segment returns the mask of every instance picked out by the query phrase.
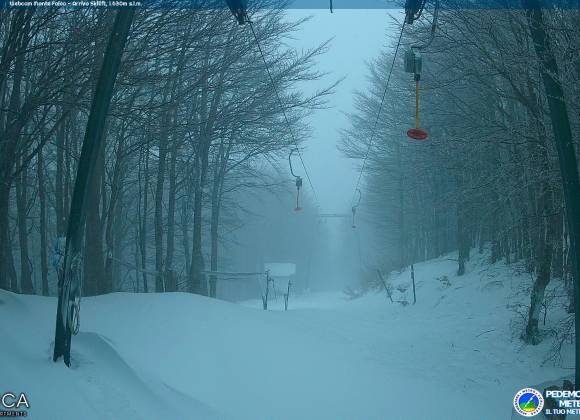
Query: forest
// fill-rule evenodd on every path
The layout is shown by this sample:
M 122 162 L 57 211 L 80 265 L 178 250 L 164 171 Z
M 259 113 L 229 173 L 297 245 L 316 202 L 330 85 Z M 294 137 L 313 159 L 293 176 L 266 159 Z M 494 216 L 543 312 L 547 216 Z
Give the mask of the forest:
M 384 264 L 390 269 L 405 267 L 411 263 L 430 259 L 454 250 L 458 251 L 458 275 L 463 274 L 471 252 L 481 252 L 487 243 L 491 248 L 491 263 L 501 260 L 510 263 L 524 262 L 526 270 L 535 277 L 525 338 L 531 344 L 539 340 L 538 319 L 546 287 L 552 278 L 562 279 L 563 293 L 569 295 L 569 311 L 574 312 L 573 261 L 558 157 L 542 73 L 546 67 L 535 51 L 526 10 L 443 10 L 438 15 L 437 35 L 426 50 L 422 81 L 422 125 L 428 128 L 430 139 L 426 142 L 397 141 L 413 123 L 415 86 L 412 75 L 405 73 L 403 66 L 396 66 L 368 161 L 365 193 L 368 204 L 364 210 L 375 228 L 376 239 L 384 246 Z M 543 11 L 543 24 L 557 63 L 558 74 L 550 74 L 561 82 L 564 96 L 556 99 L 567 107 L 571 131 L 574 135 L 575 163 L 578 159 L 577 133 L 580 128 L 580 58 L 580 16 L 576 9 Z M 356 93 L 356 112 L 350 115 L 351 127 L 343 132 L 341 148 L 349 156 L 363 159 L 367 152 L 370 135 L 393 57 L 390 48 L 369 65 L 369 88 Z M 425 44 L 429 39 L 430 22 L 406 33 L 401 47 Z M 580 214 L 567 216 L 578 221 Z
M 33 308 L 21 319 L 43 319 L 42 345 L 79 375 L 100 375 L 77 368 L 89 359 L 110 367 L 129 365 L 132 378 L 152 377 L 154 393 L 166 386 L 192 398 L 188 410 L 210 410 L 192 418 L 210 418 L 233 400 L 231 418 L 251 418 L 285 408 L 281 394 L 272 394 L 272 406 L 262 412 L 254 394 L 242 398 L 178 382 L 179 370 L 169 365 L 154 376 L 138 351 L 119 343 L 127 332 L 121 321 L 103 322 L 118 310 L 122 321 L 143 316 L 126 342 L 140 343 L 143 324 L 178 344 L 168 354 L 198 361 L 182 365 L 211 384 L 236 383 L 235 376 L 257 377 L 244 391 L 260 393 L 278 369 L 291 379 L 280 388 L 287 394 L 300 385 L 300 371 L 318 372 L 310 386 L 332 388 L 333 397 L 347 405 L 342 386 L 352 374 L 368 395 L 354 392 L 351 418 L 384 418 L 368 399 L 387 386 L 377 373 L 396 371 L 399 357 L 408 370 L 399 376 L 408 386 L 424 385 L 418 367 L 432 345 L 435 373 L 464 345 L 460 366 L 477 352 L 489 355 L 456 390 L 450 375 L 441 389 L 478 394 L 483 388 L 509 391 L 549 380 L 571 379 L 565 361 L 580 331 L 575 319 L 580 307 L 580 188 L 578 175 L 580 116 L 580 9 L 574 0 L 541 4 L 541 0 L 493 1 L 485 7 L 467 7 L 458 0 L 406 1 L 384 12 L 383 45 L 365 65 L 365 82 L 353 92 L 341 128 L 325 127 L 325 137 L 349 163 L 354 185 L 332 186 L 348 199 L 342 209 L 326 209 L 315 188 L 325 173 L 309 171 L 311 160 L 332 165 L 332 158 L 311 152 L 317 115 L 328 108 L 347 77 L 320 64 L 333 49 L 333 33 L 304 49 L 293 46 L 314 17 L 289 11 L 293 2 L 274 0 L 196 0 L 187 5 L 167 1 L 141 7 L 2 7 L 0 13 L 0 310 L 17 325 L 20 307 Z M 275 261 L 299 267 L 267 307 L 271 275 L 266 266 Z M 239 353 L 210 375 L 198 363 L 229 346 L 240 346 Z M 514 370 L 487 377 L 497 344 Z M 342 418 L 314 410 L 304 417 L 300 403 L 280 418 Z M 79 322 L 80 296 L 88 300 L 88 328 Z M 433 321 L 433 328 L 445 328 L 442 340 L 416 326 Z M 500 339 L 472 349 L 474 341 L 500 331 Z M 284 297 L 286 318 L 271 316 Z M 331 1 L 329 13 L 350 13 Z M 317 393 L 304 387 L 305 402 Z M 356 38 L 357 28 L 333 28 L 350 33 Z M 166 328 L 172 322 L 184 323 L 182 328 Z M 580 361 L 580 344 L 575 345 L 575 358 Z M 436 378 L 424 382 L 438 388 Z M 420 337 L 407 340 L 408 330 Z
M 282 94 L 285 109 L 280 108 L 250 31 L 233 24 L 229 9 L 206 7 L 183 10 L 161 9 L 137 14 L 126 44 L 87 201 L 83 262 L 84 294 L 89 296 L 123 290 L 138 292 L 187 291 L 216 297 L 215 279 L 201 280 L 203 266 L 217 271 L 220 243 L 229 241 L 224 231 L 233 229 L 243 216 L 239 208 L 243 191 L 274 191 L 283 183 L 277 161 L 286 159 L 288 151 L 299 146 L 308 129 L 300 122 L 305 114 L 322 106 L 333 86 L 327 86 L 308 96 L 294 89 L 298 83 L 317 80 L 320 75 L 312 66 L 317 56 L 325 51 L 325 44 L 303 52 L 273 48 L 302 24 L 283 20 L 282 9 L 269 8 L 254 25 L 262 47 L 269 50 L 268 61 L 276 87 Z M 53 263 L 63 251 L 77 167 L 92 97 L 115 11 L 96 9 L 74 10 L 17 10 L 2 12 L 2 158 L 0 284 L 1 288 L 24 293 L 56 294 L 56 274 Z M 295 128 L 292 138 L 285 128 L 283 110 Z M 138 268 L 139 277 L 125 282 L 127 272 Z

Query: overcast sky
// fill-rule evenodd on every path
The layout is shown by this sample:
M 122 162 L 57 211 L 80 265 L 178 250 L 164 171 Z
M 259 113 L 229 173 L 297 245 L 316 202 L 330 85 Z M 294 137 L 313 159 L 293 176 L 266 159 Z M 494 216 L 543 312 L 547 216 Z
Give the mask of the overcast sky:
M 354 187 L 358 173 L 354 162 L 344 158 L 337 149 L 339 139 L 339 129 L 348 127 L 348 120 L 344 114 L 353 110 L 354 90 L 366 88 L 367 67 L 366 62 L 376 57 L 387 42 L 388 31 L 393 29 L 391 15 L 401 18 L 403 11 L 380 9 L 365 10 L 353 9 L 338 9 L 331 14 L 328 9 L 313 10 L 288 10 L 288 18 L 300 18 L 304 16 L 312 16 L 311 20 L 304 25 L 290 45 L 299 49 L 308 49 L 330 38 L 334 38 L 329 51 L 319 59 L 319 70 L 331 73 L 322 84 L 345 77 L 330 101 L 331 109 L 321 110 L 312 115 L 310 123 L 313 129 L 313 138 L 306 143 L 305 160 L 320 201 L 320 212 L 348 212 Z M 312 91 L 318 87 L 311 84 Z

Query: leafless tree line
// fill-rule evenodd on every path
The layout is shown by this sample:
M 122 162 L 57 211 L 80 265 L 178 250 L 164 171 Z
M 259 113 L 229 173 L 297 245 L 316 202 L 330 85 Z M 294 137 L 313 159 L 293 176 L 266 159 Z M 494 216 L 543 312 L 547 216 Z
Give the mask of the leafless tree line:
M 423 51 L 423 70 L 421 96 L 421 126 L 429 132 L 429 141 L 415 142 L 406 138 L 405 131 L 414 125 L 415 97 L 413 76 L 404 72 L 401 58 L 395 65 L 394 76 L 379 123 L 378 134 L 370 154 L 365 196 L 367 217 L 375 223 L 377 238 L 383 249 L 385 262 L 392 270 L 458 249 L 458 275 L 463 274 L 472 249 L 483 250 L 487 243 L 491 245 L 491 261 L 523 262 L 535 278 L 524 339 L 533 343 L 539 342 L 538 320 L 546 286 L 552 277 L 561 279 L 570 297 L 570 310 L 573 310 L 573 285 L 569 234 L 566 219 L 563 191 L 546 93 L 541 75 L 544 68 L 536 53 L 530 31 L 530 20 L 524 9 L 472 10 L 457 9 L 443 1 L 436 36 L 427 50 Z M 580 44 L 580 14 L 577 9 L 543 11 L 543 29 L 548 34 L 557 62 L 558 74 L 550 74 L 561 82 L 565 96 L 557 99 L 566 103 L 573 135 L 580 129 L 580 63 L 578 52 Z M 392 49 L 379 56 L 370 66 L 370 87 L 357 94 L 357 110 L 351 117 L 351 128 L 343 133 L 342 148 L 347 155 L 361 158 L 367 150 L 373 119 L 377 112 L 392 58 Z M 402 48 L 423 43 L 430 37 L 429 16 L 422 26 L 407 27 Z
M 229 241 L 223 213 L 245 217 L 231 197 L 244 189 L 267 188 L 279 182 L 268 178 L 273 171 L 267 169 L 296 146 L 289 134 L 274 90 L 279 90 L 283 106 L 300 142 L 308 130 L 302 119 L 306 113 L 323 105 L 332 85 L 308 96 L 294 88 L 300 83 L 317 80 L 321 75 L 313 66 L 315 58 L 326 50 L 327 44 L 300 53 L 284 46 L 284 40 L 303 23 L 286 19 L 282 9 L 271 7 L 267 1 L 253 3 L 252 17 L 257 34 L 272 73 L 275 88 L 270 81 L 250 30 L 236 24 L 229 11 L 219 3 L 187 9 L 162 8 L 138 11 L 132 25 L 106 123 L 105 137 L 88 194 L 83 262 L 84 294 L 93 295 L 122 290 L 155 292 L 180 290 L 216 296 L 216 279 L 204 276 L 203 271 L 218 269 L 221 243 Z M 55 294 L 59 248 L 67 230 L 67 220 L 84 131 L 98 73 L 116 11 L 96 9 L 27 9 L 4 9 L 0 11 L 0 288 L 23 293 Z

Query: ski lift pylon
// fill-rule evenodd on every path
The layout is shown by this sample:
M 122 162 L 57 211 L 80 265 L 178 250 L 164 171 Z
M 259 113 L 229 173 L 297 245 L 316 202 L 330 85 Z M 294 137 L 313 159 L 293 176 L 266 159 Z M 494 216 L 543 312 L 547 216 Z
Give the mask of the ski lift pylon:
M 243 25 L 248 22 L 247 5 L 247 0 L 226 0 L 227 5 L 239 24 L 239 25 Z
M 405 22 L 412 25 L 414 21 L 418 19 L 421 15 L 426 2 L 426 0 L 406 0 L 405 5 Z

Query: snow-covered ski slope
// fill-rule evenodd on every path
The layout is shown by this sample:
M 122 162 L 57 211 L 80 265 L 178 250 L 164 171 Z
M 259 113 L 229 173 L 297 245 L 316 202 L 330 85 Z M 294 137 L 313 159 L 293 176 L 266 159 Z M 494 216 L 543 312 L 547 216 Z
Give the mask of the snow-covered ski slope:
M 73 369 L 66 369 L 62 363 L 51 363 L 51 347 L 56 299 L 24 296 L 0 291 L 0 391 L 26 392 L 30 403 L 29 419 L 96 419 L 206 419 L 291 420 L 440 419 L 510 419 L 513 395 L 521 388 L 567 375 L 572 371 L 541 363 L 550 345 L 550 339 L 538 346 L 524 346 L 511 329 L 517 316 L 508 304 L 525 300 L 518 291 L 529 286 L 529 274 L 517 275 L 503 264 L 485 265 L 483 256 L 475 255 L 464 277 L 455 277 L 456 263 L 453 255 L 416 265 L 417 305 L 390 304 L 383 292 L 349 301 L 340 293 L 291 297 L 289 312 L 278 311 L 284 304 L 281 296 L 271 304 L 272 311 L 260 311 L 261 301 L 233 304 L 185 294 L 137 295 L 121 293 L 82 300 L 81 331 L 73 340 Z M 409 272 L 391 274 L 395 300 L 412 300 Z

